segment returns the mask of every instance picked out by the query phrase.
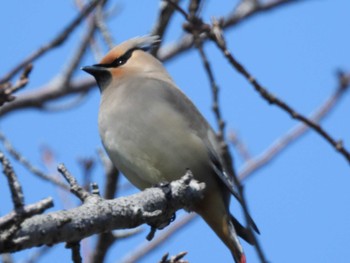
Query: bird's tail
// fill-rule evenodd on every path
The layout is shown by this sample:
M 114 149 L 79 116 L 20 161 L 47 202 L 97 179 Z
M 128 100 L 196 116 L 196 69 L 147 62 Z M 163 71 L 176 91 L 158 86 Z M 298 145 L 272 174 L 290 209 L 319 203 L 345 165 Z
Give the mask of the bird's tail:
M 225 244 L 229 249 L 236 263 L 246 263 L 246 258 L 244 253 L 243 248 L 239 241 L 238 236 L 239 235 L 246 232 L 245 228 L 239 224 L 237 220 L 231 220 L 234 219 L 231 215 L 226 212 L 224 216 L 218 213 L 217 216 L 215 214 L 211 214 L 201 213 L 202 217 L 206 222 L 214 231 L 218 236 Z M 236 229 L 235 224 L 238 223 L 241 228 Z M 245 239 L 245 235 L 241 238 Z M 249 244 L 251 240 L 249 238 Z

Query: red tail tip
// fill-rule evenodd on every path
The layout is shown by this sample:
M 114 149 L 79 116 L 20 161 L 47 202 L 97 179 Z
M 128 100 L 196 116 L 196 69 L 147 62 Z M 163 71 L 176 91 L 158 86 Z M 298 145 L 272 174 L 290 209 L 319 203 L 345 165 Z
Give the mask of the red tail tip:
M 241 258 L 239 263 L 246 263 L 246 258 L 244 253 L 243 255 L 242 253 Z

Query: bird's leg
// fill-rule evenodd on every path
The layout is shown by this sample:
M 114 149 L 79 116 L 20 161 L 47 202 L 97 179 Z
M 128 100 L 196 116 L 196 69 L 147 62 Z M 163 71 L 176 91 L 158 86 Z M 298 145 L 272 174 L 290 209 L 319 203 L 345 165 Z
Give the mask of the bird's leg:
M 151 224 L 149 224 L 151 228 L 149 233 L 146 237 L 147 240 L 149 241 L 153 239 L 156 231 L 164 228 L 167 226 L 176 219 L 176 213 L 173 213 L 169 219 L 161 224 L 156 226 Z M 157 187 L 161 189 L 164 192 L 166 200 L 170 201 L 172 197 L 172 194 L 169 182 L 162 182 L 157 184 L 153 187 Z

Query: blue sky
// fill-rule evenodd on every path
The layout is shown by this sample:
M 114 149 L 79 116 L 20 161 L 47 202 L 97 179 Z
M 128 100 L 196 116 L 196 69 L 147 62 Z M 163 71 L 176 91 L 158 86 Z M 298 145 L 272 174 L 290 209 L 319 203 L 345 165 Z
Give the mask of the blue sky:
M 350 164 L 316 133 L 309 132 L 280 155 L 268 166 L 260 170 L 245 182 L 245 190 L 251 212 L 261 231 L 260 240 L 269 262 L 347 262 L 350 255 L 350 202 Z M 349 55 L 350 37 L 348 33 L 350 2 L 346 0 L 308 1 L 286 6 L 274 11 L 256 16 L 228 31 L 226 35 L 229 49 L 265 87 L 303 114 L 308 115 L 331 95 L 337 85 L 336 70 L 341 69 L 348 72 L 350 68 Z M 97 114 L 100 94 L 95 88 L 80 106 L 72 110 L 52 113 L 33 110 L 20 111 L 1 119 L 0 128 L 8 137 L 19 151 L 38 167 L 53 173 L 55 165 L 47 169 L 42 163 L 40 149 L 47 144 L 54 152 L 56 162 L 64 162 L 73 174 L 80 180 L 82 171 L 77 164 L 77 158 L 93 156 L 97 158 L 96 151 L 101 145 L 97 129 Z M 227 131 L 235 130 L 245 143 L 253 156 L 260 154 L 273 142 L 297 123 L 277 107 L 268 105 L 238 73 L 230 67 L 212 43 L 206 43 L 205 48 L 212 64 L 219 87 L 223 115 L 227 123 Z M 48 41 L 76 15 L 76 9 L 72 1 L 22 1 L 15 0 L 4 3 L 0 26 L 3 37 L 1 52 L 0 76 L 22 59 Z M 157 262 L 166 251 L 175 254 L 181 251 L 189 251 L 187 259 L 193 262 L 230 262 L 231 256 L 227 249 L 201 220 L 197 219 L 142 262 Z M 211 110 L 211 97 L 209 85 L 197 52 L 192 50 L 165 64 L 177 84 L 194 102 L 203 114 L 216 129 L 215 120 Z M 107 22 L 116 43 L 132 37 L 149 33 L 155 20 L 159 1 L 110 1 L 116 8 L 115 17 Z M 65 44 L 35 62 L 29 85 L 17 95 L 36 89 L 54 78 L 73 54 L 84 31 L 84 26 L 73 33 Z M 34 177 L 19 165 L 13 163 L 23 185 L 26 201 L 30 203 L 52 195 L 56 205 L 52 211 L 63 207 L 62 195 L 52 186 Z M 322 122 L 322 126 L 334 137 L 343 139 L 345 146 L 350 149 L 350 125 L 348 120 L 350 97 L 347 93 L 331 114 Z M 108 255 L 107 262 L 116 262 L 145 240 L 146 232 L 116 244 Z M 204 21 L 210 21 L 211 16 L 223 16 L 233 8 L 233 1 L 207 1 L 203 8 Z M 70 253 L 61 243 L 42 258 L 41 262 L 56 262 L 69 261 Z M 12 207 L 5 179 L 1 175 L 0 182 L 1 204 L 0 211 L 2 215 L 10 211 Z M 179 27 L 184 19 L 177 14 L 171 24 L 170 30 L 165 37 L 165 44 L 175 41 L 182 33 Z M 248 262 L 258 262 L 254 249 L 244 243 Z M 102 184 L 102 167 L 94 169 L 94 180 Z M 32 251 L 24 251 L 15 255 L 16 260 L 24 260 Z M 236 169 L 242 168 L 243 161 L 234 150 Z M 87 55 L 81 66 L 95 63 L 93 56 Z M 75 198 L 65 193 L 71 207 L 79 204 Z M 240 209 L 233 202 L 231 212 L 240 215 Z M 54 105 L 63 104 L 75 99 L 68 98 Z M 76 72 L 76 77 L 89 77 L 82 72 Z M 87 244 L 83 252 L 90 248 Z

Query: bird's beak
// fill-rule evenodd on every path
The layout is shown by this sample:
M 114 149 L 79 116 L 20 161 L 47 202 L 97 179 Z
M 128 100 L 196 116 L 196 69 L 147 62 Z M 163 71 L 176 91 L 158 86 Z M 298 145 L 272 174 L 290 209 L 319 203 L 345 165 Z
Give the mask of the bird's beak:
M 105 68 L 98 65 L 93 65 L 91 66 L 85 66 L 81 68 L 81 69 L 90 74 L 93 76 L 100 75 L 101 73 L 105 73 L 106 71 L 106 69 Z
M 99 87 L 101 91 L 106 87 L 107 87 L 110 82 L 112 78 L 112 76 L 109 70 L 102 64 L 94 64 L 96 65 L 82 67 L 81 69 L 90 74 L 95 78 Z

